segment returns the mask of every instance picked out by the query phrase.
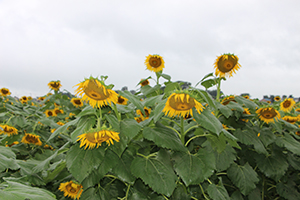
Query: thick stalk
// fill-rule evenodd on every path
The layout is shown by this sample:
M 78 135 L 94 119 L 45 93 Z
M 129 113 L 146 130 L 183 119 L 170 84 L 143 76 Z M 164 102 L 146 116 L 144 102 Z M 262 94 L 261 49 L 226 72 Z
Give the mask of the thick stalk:
M 217 80 L 217 92 L 216 101 L 219 102 L 220 101 L 220 97 L 221 89 L 220 90 L 221 86 L 221 80 L 219 77 Z
M 181 141 L 184 146 L 185 144 L 185 139 L 184 124 L 184 119 L 181 115 L 181 122 L 180 126 L 181 130 Z

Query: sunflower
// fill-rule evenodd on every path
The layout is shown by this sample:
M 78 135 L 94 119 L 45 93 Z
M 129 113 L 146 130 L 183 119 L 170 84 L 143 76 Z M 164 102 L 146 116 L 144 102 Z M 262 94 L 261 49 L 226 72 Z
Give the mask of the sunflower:
M 12 93 L 8 90 L 10 89 L 5 88 L 1 88 L 0 91 L 0 95 L 3 96 L 7 96 L 11 94 Z
M 38 99 L 36 100 L 42 101 L 46 98 L 44 97 L 38 97 Z
M 151 112 L 151 108 L 144 107 L 145 116 L 144 114 L 143 114 L 141 110 L 137 110 L 136 112 L 139 116 L 143 118 L 143 120 L 148 119 Z
M 164 66 L 164 61 L 162 57 L 158 55 L 150 55 L 150 54 L 146 57 L 145 64 L 146 65 L 148 70 L 155 72 L 158 72 L 163 70 Z
M 292 124 L 295 124 L 298 120 L 299 122 L 299 118 L 297 117 L 289 116 L 286 116 L 282 117 L 282 119 Z
M 63 110 L 56 107 L 56 108 L 53 109 L 53 112 L 56 114 L 54 115 L 62 114 L 65 112 Z
M 61 86 L 60 81 L 52 81 L 48 83 L 48 85 L 51 90 L 58 91 L 59 89 L 62 85 Z
M 232 95 L 229 96 L 224 98 L 223 99 L 221 102 L 221 104 L 225 105 L 229 104 L 230 101 L 236 102 L 235 99 L 236 98 Z
M 117 104 L 126 105 L 127 105 L 128 99 L 120 95 L 119 94 Z
M 133 118 L 139 123 L 145 120 L 144 119 L 144 118 L 140 116 L 138 117 Z
M 243 97 L 246 99 L 250 99 L 249 95 L 244 95 Z
M 274 99 L 276 101 L 280 101 L 281 100 L 280 96 L 275 96 Z
M 83 191 L 83 186 L 80 184 L 75 183 L 72 181 L 68 181 L 70 182 L 60 183 L 59 190 L 63 192 L 65 197 L 69 196 L 70 198 L 77 199 L 75 198 L 79 199 Z
M 233 54 L 224 54 L 218 57 L 217 58 L 214 64 L 215 72 L 216 76 L 220 77 L 224 77 L 228 76 L 231 77 L 233 73 L 237 73 L 236 72 L 241 66 L 238 62 L 239 58 Z
M 10 144 L 6 144 L 5 147 L 11 147 L 17 144 L 20 144 L 18 143 L 20 142 L 16 141 Z
M 300 108 L 296 108 L 295 111 L 300 112 Z
M 296 131 L 295 134 L 299 136 L 300 136 L 300 131 Z M 300 124 L 298 127 L 300 128 Z
M 141 79 L 140 85 L 142 86 L 142 87 L 150 84 L 148 80 L 149 79 Z
M 55 110 L 47 110 L 45 111 L 46 117 L 58 116 L 57 115 L 54 111 Z
M 18 130 L 15 128 L 11 126 L 7 125 L 0 125 L 1 129 L 0 130 L 0 135 L 3 134 L 5 134 L 9 136 L 16 135 L 18 134 Z
M 79 135 L 77 141 L 80 141 L 80 148 L 84 146 L 86 147 L 84 149 L 88 148 L 89 149 L 97 148 L 102 145 L 101 144 L 102 142 L 106 142 L 106 144 L 111 145 L 109 144 L 114 144 L 113 141 L 114 140 L 118 142 L 119 142 L 120 138 L 119 137 L 119 133 L 113 131 L 108 129 L 104 126 L 101 128 L 93 129 L 93 128 L 86 132 L 86 133 Z
M 71 102 L 75 107 L 82 107 L 84 105 L 82 100 L 80 99 L 82 98 L 73 98 L 72 97 Z
M 268 124 L 270 122 L 274 122 L 274 119 L 277 120 L 282 117 L 280 115 L 280 114 L 277 110 L 272 107 L 264 107 L 266 108 L 261 108 L 256 111 L 257 115 L 258 114 L 260 119 Z
M 29 100 L 28 97 L 24 96 L 22 96 L 19 100 L 23 103 L 25 103 Z
M 163 110 L 164 113 L 170 117 L 174 116 L 178 116 L 180 115 L 183 117 L 189 115 L 193 116 L 192 109 L 193 108 L 195 107 L 199 114 L 202 110 L 203 111 L 204 106 L 203 108 L 202 104 L 197 101 L 187 93 L 174 93 L 169 96 L 169 97 Z
M 86 80 L 74 86 L 75 88 L 75 86 L 79 87 L 75 90 L 76 94 L 82 96 L 83 94 L 82 100 L 87 101 L 88 101 L 91 106 L 94 107 L 102 107 L 109 104 L 114 103 L 115 105 L 118 100 L 118 94 L 114 91 L 110 89 L 108 89 L 102 84 L 101 84 L 99 80 L 92 77 L 90 79 L 86 79 Z
M 228 125 L 222 124 L 223 129 L 227 130 L 230 129 L 226 126 Z
M 56 123 L 60 126 L 63 126 L 65 123 L 59 121 L 59 122 Z
M 39 138 L 40 136 L 33 134 L 29 133 L 25 133 L 25 137 L 24 135 L 21 141 L 22 143 L 31 144 L 37 145 L 40 146 L 42 145 L 42 143 Z
M 54 148 L 50 145 L 46 144 L 46 146 L 45 144 L 43 148 L 46 149 L 54 150 Z
M 296 102 L 295 102 L 293 98 L 290 98 L 286 99 L 280 103 L 280 109 L 285 112 L 288 112 L 292 109 Z

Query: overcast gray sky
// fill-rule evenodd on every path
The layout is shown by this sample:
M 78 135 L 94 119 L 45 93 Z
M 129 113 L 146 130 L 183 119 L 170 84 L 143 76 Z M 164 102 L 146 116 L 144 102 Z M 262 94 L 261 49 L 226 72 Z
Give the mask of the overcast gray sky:
M 4 87 L 10 89 L 12 96 L 42 96 L 49 92 L 48 83 L 53 80 L 60 80 L 63 88 L 74 94 L 73 86 L 91 75 L 96 76 L 105 75 L 109 77 L 105 84 L 114 84 L 116 91 L 126 85 L 131 91 L 137 89 L 136 84 L 143 78 L 150 76 L 155 77 L 154 73 L 147 70 L 144 64 L 145 57 L 150 54 L 158 54 L 164 57 L 165 63 L 164 73 L 168 74 L 172 77 L 171 81 L 189 81 L 193 86 L 207 74 L 214 71 L 213 65 L 217 56 L 226 53 L 233 53 L 237 55 L 242 66 L 233 77 L 222 83 L 221 89 L 226 95 L 246 93 L 250 93 L 252 98 L 261 98 L 265 95 L 292 95 L 300 98 L 299 82 L 300 70 L 300 0 L 194 0 L 153 0 L 149 1 L 133 0 L 120 1 L 78 0 L 0 0 L 0 88 Z

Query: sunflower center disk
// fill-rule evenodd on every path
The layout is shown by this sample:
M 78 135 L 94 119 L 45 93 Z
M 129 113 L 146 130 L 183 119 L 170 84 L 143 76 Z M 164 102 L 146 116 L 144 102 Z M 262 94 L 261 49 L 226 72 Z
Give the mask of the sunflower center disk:
M 74 103 L 78 105 L 81 105 L 81 101 L 79 100 L 75 100 Z
M 157 68 L 160 67 L 161 63 L 161 59 L 160 58 L 152 57 L 149 59 L 149 65 L 150 63 L 151 67 Z
M 57 83 L 53 83 L 50 85 L 54 88 L 58 88 L 59 86 L 59 84 Z
M 27 136 L 26 139 L 29 143 L 37 143 L 38 142 L 36 138 L 31 136 Z
M 266 111 L 262 111 L 261 115 L 265 118 L 267 119 L 271 119 L 275 117 L 277 115 L 275 111 L 273 110 L 270 110 Z
M 96 82 L 90 81 L 87 86 L 84 90 L 84 93 L 89 97 L 94 100 L 104 100 L 108 98 L 109 98 L 109 94 L 104 87 L 105 86 L 101 87 L 97 87 L 99 86 L 95 83 Z
M 283 103 L 283 107 L 288 108 L 291 104 L 291 102 L 290 101 L 286 101 Z
M 71 186 L 73 185 L 69 184 L 66 186 L 67 191 L 70 193 L 77 193 L 78 190 L 77 187 L 75 188 Z
M 4 130 L 4 132 L 8 133 L 12 133 L 13 131 L 13 129 L 11 128 L 5 127 Z
M 220 71 L 224 73 L 231 71 L 237 63 L 237 61 L 231 57 L 227 57 L 229 58 L 225 60 L 221 59 L 219 61 L 217 65 L 218 65 L 219 72 Z
M 189 102 L 187 102 L 186 97 L 185 97 L 183 101 L 180 99 L 175 99 L 175 97 L 172 97 L 170 100 L 170 107 L 171 107 L 175 110 L 182 111 L 186 111 L 192 109 L 195 105 L 194 101 L 192 101 L 191 98 Z

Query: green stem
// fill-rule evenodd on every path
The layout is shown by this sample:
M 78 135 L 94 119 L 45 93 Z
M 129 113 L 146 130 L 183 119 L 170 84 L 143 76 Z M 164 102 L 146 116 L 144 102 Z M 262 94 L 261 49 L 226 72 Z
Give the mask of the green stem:
M 129 192 L 130 187 L 131 187 L 129 183 L 128 186 L 126 193 L 126 197 L 125 195 L 124 199 L 127 200 Z
M 179 127 L 181 126 L 175 121 L 171 119 L 164 117 L 162 117 L 162 119 L 170 121 L 174 123 Z
M 116 116 L 117 116 L 118 121 L 121 121 L 121 114 L 118 112 L 116 104 L 112 104 L 114 105 L 110 107 L 114 110 Z
M 101 106 L 99 109 L 99 115 L 97 123 L 97 128 L 100 128 L 101 126 L 102 115 Z
M 178 134 L 179 137 L 181 137 L 181 134 L 174 128 L 169 126 L 165 126 L 168 128 L 174 131 Z
M 219 77 L 217 80 L 217 92 L 216 101 L 219 102 L 220 100 L 220 95 L 221 89 L 220 91 L 221 84 L 221 80 Z
M 186 146 L 190 143 L 189 142 L 198 137 L 204 137 L 210 134 L 205 134 L 207 135 L 197 135 L 191 138 L 186 142 L 185 146 Z
M 263 175 L 262 189 L 262 200 L 264 200 L 264 193 L 265 187 L 264 189 L 265 185 L 265 176 Z
M 203 195 L 206 200 L 208 200 L 210 199 L 206 197 L 208 196 L 206 196 L 202 187 L 200 183 L 199 185 Z
M 181 123 L 180 127 L 181 129 L 181 141 L 184 146 L 185 144 L 185 139 L 184 124 L 184 119 L 181 115 Z

